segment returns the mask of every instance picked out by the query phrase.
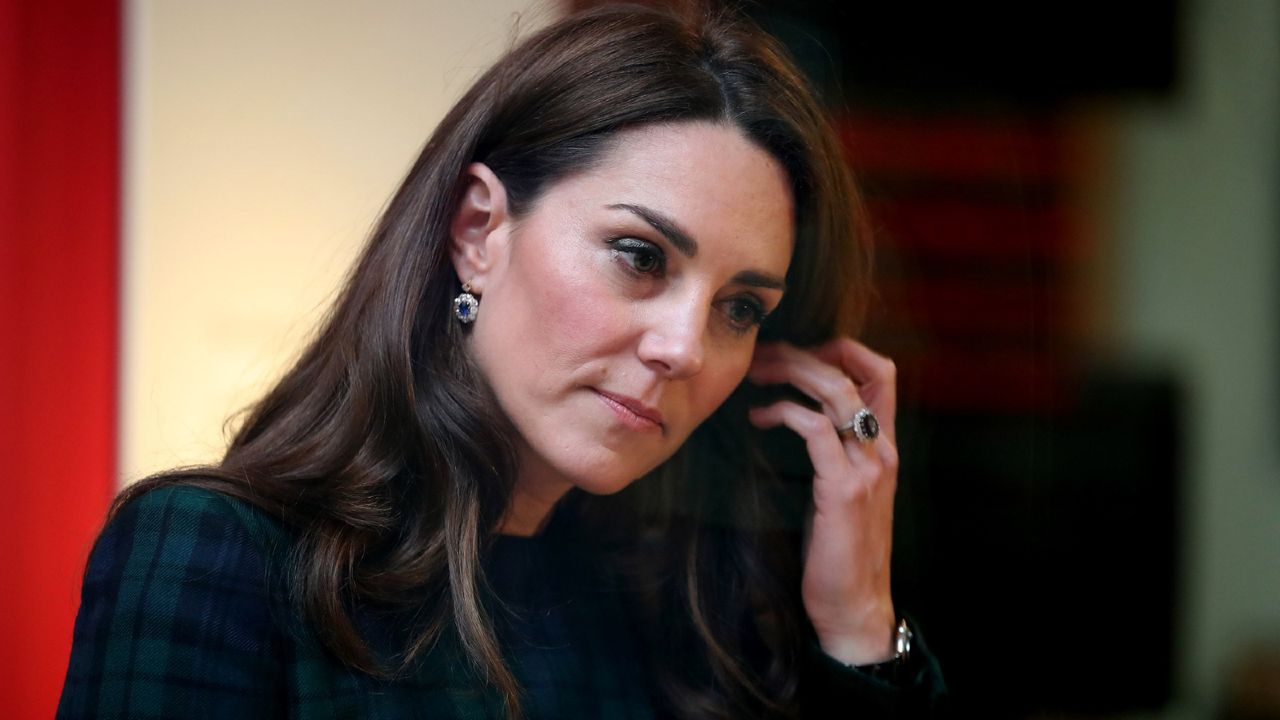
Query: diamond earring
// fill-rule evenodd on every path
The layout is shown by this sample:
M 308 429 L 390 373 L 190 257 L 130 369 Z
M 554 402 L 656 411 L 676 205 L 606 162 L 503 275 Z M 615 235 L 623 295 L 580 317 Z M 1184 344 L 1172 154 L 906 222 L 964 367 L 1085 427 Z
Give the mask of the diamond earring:
M 462 287 L 462 292 L 453 299 L 453 310 L 455 315 L 462 324 L 469 324 L 475 321 L 478 310 L 479 300 L 470 292 L 471 288 L 470 283 L 464 283 Z

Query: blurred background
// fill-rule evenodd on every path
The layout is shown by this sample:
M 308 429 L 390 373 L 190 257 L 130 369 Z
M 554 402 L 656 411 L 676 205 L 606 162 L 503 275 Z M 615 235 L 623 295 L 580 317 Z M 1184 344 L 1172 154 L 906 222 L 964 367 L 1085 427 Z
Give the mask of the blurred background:
M 961 705 L 983 718 L 1280 718 L 1280 63 L 1280 1 L 950 4 L 791 1 L 751 3 L 747 9 L 787 44 L 829 104 L 877 231 L 880 295 L 865 339 L 900 362 L 902 469 L 895 561 L 895 599 L 918 619 Z M 523 0 L 338 2 L 0 0 L 0 577 L 0 701 L 9 717 L 49 717 L 57 700 L 78 599 L 79 574 L 110 497 L 121 485 L 166 467 L 217 460 L 227 419 L 266 389 L 308 336 L 385 201 L 436 122 L 481 70 L 516 39 L 575 5 Z

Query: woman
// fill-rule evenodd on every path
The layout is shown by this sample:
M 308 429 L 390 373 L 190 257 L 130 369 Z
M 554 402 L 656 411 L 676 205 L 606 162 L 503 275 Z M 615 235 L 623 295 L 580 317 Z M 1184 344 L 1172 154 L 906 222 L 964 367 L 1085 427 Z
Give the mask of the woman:
M 824 715 L 832 710 L 899 715 L 923 712 L 942 694 L 937 670 L 899 622 L 888 588 L 895 464 L 893 365 L 850 338 L 866 292 L 868 261 L 854 191 L 823 115 L 794 69 L 763 34 L 725 17 L 687 18 L 633 8 L 588 12 L 558 22 L 514 49 L 482 77 L 441 123 L 392 200 L 329 317 L 299 362 L 251 412 L 219 465 L 160 474 L 123 491 L 90 560 L 60 716 L 521 717 L 735 717 Z M 760 429 L 786 428 L 803 438 L 811 470 L 802 501 L 757 448 Z M 760 389 L 780 385 L 799 393 L 765 397 Z

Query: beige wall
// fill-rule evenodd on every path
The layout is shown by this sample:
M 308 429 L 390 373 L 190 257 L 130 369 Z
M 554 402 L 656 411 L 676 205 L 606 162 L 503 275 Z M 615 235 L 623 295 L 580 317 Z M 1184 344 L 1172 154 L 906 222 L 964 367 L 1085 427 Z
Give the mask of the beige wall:
M 135 0 L 127 5 L 124 317 L 120 478 L 124 483 L 161 468 L 216 459 L 224 446 L 223 420 L 257 396 L 296 351 L 327 302 L 387 197 L 438 119 L 481 70 L 509 45 L 512 37 L 552 17 L 556 6 L 548 1 L 527 12 L 532 0 L 341 2 L 337 0 L 224 1 Z

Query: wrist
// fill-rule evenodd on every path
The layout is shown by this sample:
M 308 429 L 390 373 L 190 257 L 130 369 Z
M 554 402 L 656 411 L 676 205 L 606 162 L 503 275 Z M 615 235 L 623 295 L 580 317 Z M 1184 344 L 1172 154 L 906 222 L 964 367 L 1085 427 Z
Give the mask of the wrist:
M 871 665 L 893 660 L 896 654 L 898 621 L 891 610 L 888 614 L 870 622 L 864 623 L 862 628 L 855 631 L 832 631 L 815 627 L 818 643 L 824 653 L 843 664 L 850 666 Z
M 908 669 L 911 656 L 914 636 L 905 618 L 900 618 L 897 622 L 892 633 L 891 648 L 888 659 L 869 664 L 862 663 L 852 664 L 852 668 L 861 673 L 895 684 L 901 683 L 910 671 Z
M 908 663 L 912 652 L 913 634 L 905 618 L 900 618 L 895 628 L 893 639 L 893 655 L 891 659 L 874 665 L 858 666 L 859 671 L 895 684 L 901 683 L 906 676 Z

